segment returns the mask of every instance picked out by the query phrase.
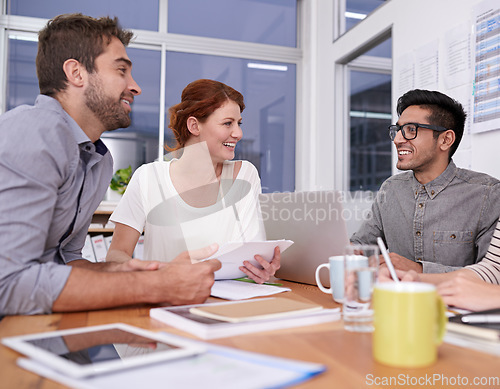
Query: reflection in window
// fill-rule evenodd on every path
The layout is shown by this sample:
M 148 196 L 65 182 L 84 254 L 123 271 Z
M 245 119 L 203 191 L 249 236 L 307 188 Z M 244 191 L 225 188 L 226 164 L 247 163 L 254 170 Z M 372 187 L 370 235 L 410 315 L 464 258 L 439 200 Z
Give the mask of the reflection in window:
M 294 64 L 274 63 L 222 57 L 172 52 L 167 52 L 166 71 L 166 109 L 179 102 L 182 90 L 189 83 L 200 78 L 207 78 L 220 81 L 236 89 L 244 95 L 246 108 L 243 114 L 243 137 L 236 149 L 236 159 L 245 159 L 253 163 L 259 171 L 264 192 L 284 191 L 293 191 L 295 187 L 295 88 L 296 70 Z
M 123 27 L 129 29 L 158 30 L 158 22 L 159 0 L 151 0 L 131 1 L 127 2 L 125 7 L 123 1 L 111 0 L 88 0 L 76 2 L 65 0 L 8 0 L 7 9 L 7 14 L 34 17 L 50 19 L 60 14 L 78 12 L 95 17 L 108 16 L 113 17 L 117 17 Z
M 356 71 L 350 71 L 351 84 L 350 105 L 350 190 L 378 190 L 383 181 L 392 175 L 391 164 L 391 144 L 388 134 L 388 127 L 391 123 L 391 76 L 382 74 Z
M 297 0 L 168 0 L 168 32 L 182 34 L 267 44 L 296 47 Z

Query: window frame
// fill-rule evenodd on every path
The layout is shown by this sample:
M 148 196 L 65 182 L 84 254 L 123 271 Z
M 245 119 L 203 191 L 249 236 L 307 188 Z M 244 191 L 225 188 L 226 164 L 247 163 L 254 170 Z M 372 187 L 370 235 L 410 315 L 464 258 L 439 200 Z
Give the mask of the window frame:
M 349 74 L 350 70 L 369 71 L 386 74 L 392 74 L 392 59 L 385 59 L 378 57 L 370 57 L 363 54 L 391 37 L 393 21 L 386 14 L 388 1 L 379 7 L 376 11 L 371 13 L 361 22 L 345 33 L 341 33 L 341 24 L 337 23 L 334 27 L 334 39 L 328 49 L 331 53 L 335 91 L 329 96 L 324 97 L 334 108 L 333 128 L 336 129 L 333 141 L 334 155 L 331 162 L 334 167 L 333 175 L 329 177 L 331 185 L 335 188 L 345 191 L 349 191 L 350 160 L 349 156 L 350 150 L 350 133 Z M 335 0 L 335 5 L 339 11 L 345 10 L 345 0 Z

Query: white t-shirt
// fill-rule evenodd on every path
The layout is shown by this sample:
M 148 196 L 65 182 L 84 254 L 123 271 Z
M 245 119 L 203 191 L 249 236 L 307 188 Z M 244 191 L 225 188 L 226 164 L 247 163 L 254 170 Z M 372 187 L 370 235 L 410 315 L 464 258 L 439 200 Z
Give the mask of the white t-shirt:
M 224 162 L 221 178 L 221 188 L 224 195 L 220 195 L 215 204 L 202 208 L 193 207 L 184 202 L 174 187 L 170 175 L 170 162 L 161 162 L 145 164 L 136 170 L 128 185 L 125 193 L 110 218 L 111 221 L 127 225 L 144 234 L 144 260 L 170 261 L 183 251 L 201 248 L 215 242 L 221 245 L 230 241 L 265 240 L 265 233 L 258 200 L 258 196 L 261 192 L 261 183 L 256 169 L 249 161 L 242 161 L 242 166 L 233 182 L 233 172 L 235 161 Z

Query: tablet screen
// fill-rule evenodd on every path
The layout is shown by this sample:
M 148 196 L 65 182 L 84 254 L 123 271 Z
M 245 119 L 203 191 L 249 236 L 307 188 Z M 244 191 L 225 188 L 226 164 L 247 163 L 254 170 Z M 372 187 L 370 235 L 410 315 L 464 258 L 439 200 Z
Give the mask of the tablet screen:
M 178 348 L 177 346 L 118 329 L 106 329 L 97 331 L 60 336 L 56 336 L 26 341 L 34 346 L 41 348 L 80 365 L 88 365 L 108 361 L 128 359 L 127 358 L 144 356 L 148 354 L 155 353 Z
M 125 368 L 186 357 L 204 352 L 205 348 L 175 337 L 158 334 L 134 327 L 119 323 L 107 325 L 56 331 L 46 333 L 26 335 L 1 339 L 2 343 L 28 356 L 69 376 L 80 377 L 109 372 Z

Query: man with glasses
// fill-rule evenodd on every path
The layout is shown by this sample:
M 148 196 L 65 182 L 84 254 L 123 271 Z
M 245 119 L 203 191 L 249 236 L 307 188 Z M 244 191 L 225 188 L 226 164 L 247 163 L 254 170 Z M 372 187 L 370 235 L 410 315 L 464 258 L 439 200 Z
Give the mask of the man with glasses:
M 380 236 L 388 247 L 393 264 L 397 269 L 428 273 L 444 273 L 478 262 L 485 256 L 500 212 L 500 181 L 483 173 L 457 168 L 452 159 L 463 135 L 466 115 L 460 103 L 437 91 L 412 90 L 400 97 L 397 105 L 398 123 L 389 127 L 389 135 L 397 150 L 397 168 L 406 172 L 392 176 L 383 183 L 374 202 L 370 216 L 351 238 L 352 243 L 376 244 L 376 238 Z

